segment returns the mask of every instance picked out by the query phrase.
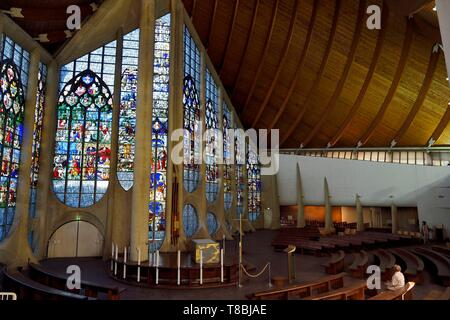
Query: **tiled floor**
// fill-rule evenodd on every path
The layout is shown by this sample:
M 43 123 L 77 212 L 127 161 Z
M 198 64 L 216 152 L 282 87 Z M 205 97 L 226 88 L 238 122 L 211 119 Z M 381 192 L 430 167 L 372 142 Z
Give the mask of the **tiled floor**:
M 106 271 L 108 267 L 107 263 L 99 259 L 81 258 L 79 259 L 56 259 L 43 262 L 47 268 L 62 274 L 70 264 L 77 264 L 81 267 L 82 277 L 88 281 L 92 281 L 104 284 L 114 284 L 127 289 L 121 294 L 121 299 L 189 299 L 198 300 L 245 299 L 246 294 L 269 289 L 268 282 L 268 273 L 264 273 L 261 277 L 245 281 L 241 288 L 235 287 L 208 289 L 156 289 L 140 288 L 119 283 L 109 277 Z M 274 251 L 270 245 L 277 232 L 267 230 L 245 235 L 244 240 L 244 260 L 256 268 L 250 273 L 258 273 L 269 261 L 271 265 L 271 275 L 287 275 L 287 260 L 286 253 Z M 321 264 L 328 260 L 328 257 L 319 257 L 308 255 L 296 255 L 296 265 L 297 283 L 317 280 L 326 275 Z M 445 288 L 436 284 L 434 279 L 426 271 L 424 284 L 415 286 L 413 298 L 420 299 L 433 289 L 443 290 Z M 237 242 L 229 241 L 226 245 L 228 255 L 237 256 Z M 347 276 L 344 283 L 350 285 L 355 279 Z M 346 255 L 347 267 L 351 262 L 351 255 Z

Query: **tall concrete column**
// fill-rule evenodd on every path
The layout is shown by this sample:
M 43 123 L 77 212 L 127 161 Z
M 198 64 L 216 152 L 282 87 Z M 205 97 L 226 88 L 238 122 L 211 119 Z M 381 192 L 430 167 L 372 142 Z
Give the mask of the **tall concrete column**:
M 305 226 L 304 205 L 303 198 L 303 191 L 302 187 L 300 169 L 298 164 L 296 165 L 297 181 L 297 188 L 296 192 L 297 196 L 297 207 L 298 205 L 297 214 L 297 227 L 300 228 L 304 228 Z
M 27 93 L 25 99 L 24 131 L 21 149 L 20 164 L 20 171 L 17 190 L 15 220 L 18 221 L 18 226 L 14 236 L 16 237 L 16 258 L 18 263 L 21 264 L 27 261 L 27 257 L 32 259 L 33 255 L 28 244 L 29 203 L 30 189 L 30 179 L 33 138 L 37 88 L 38 84 L 38 78 L 40 57 L 40 53 L 39 49 L 34 49 L 31 53 L 30 59 L 29 76 L 27 87 Z
M 376 217 L 375 208 L 371 207 L 373 208 L 370 208 L 371 215 L 371 219 L 370 223 L 372 228 L 375 228 L 377 226 L 376 223 Z
M 332 209 L 330 199 L 331 198 L 328 185 L 327 179 L 325 176 L 324 181 L 324 194 L 325 214 L 325 229 L 327 230 L 331 230 L 333 226 L 332 221 Z
M 362 203 L 361 205 L 360 197 L 357 193 L 356 195 L 356 204 L 357 222 L 357 231 L 364 231 L 363 212 Z
M 148 237 L 149 227 L 148 223 L 149 217 L 148 207 L 150 183 L 149 179 L 151 168 L 151 133 L 153 93 L 153 69 L 154 37 L 155 15 L 155 1 L 151 0 L 141 0 L 140 38 L 139 53 L 139 63 L 138 96 L 137 101 L 136 120 L 134 178 L 134 183 L 131 206 L 130 255 L 131 260 L 136 261 L 138 257 L 136 248 L 140 248 L 142 261 L 148 260 Z
M 392 233 L 395 234 L 397 233 L 398 229 L 398 215 L 397 208 L 395 204 L 392 204 L 391 207 L 391 213 L 392 229 Z

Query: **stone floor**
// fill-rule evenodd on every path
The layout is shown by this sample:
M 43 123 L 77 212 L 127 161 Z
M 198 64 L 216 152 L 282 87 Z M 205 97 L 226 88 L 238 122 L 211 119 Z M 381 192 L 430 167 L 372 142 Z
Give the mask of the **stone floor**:
M 127 289 L 122 293 L 121 298 L 135 300 L 156 299 L 223 300 L 232 300 L 245 299 L 246 294 L 269 289 L 268 282 L 269 277 L 267 272 L 258 278 L 245 281 L 241 288 L 235 287 L 208 289 L 158 289 L 140 288 L 119 283 L 110 277 L 106 271 L 108 267 L 107 263 L 99 259 L 91 258 L 70 259 L 53 259 L 42 262 L 46 267 L 58 273 L 64 273 L 68 265 L 75 264 L 81 266 L 82 276 L 85 280 L 108 285 L 114 284 Z M 274 251 L 270 244 L 277 232 L 265 230 L 246 235 L 244 239 L 244 260 L 256 268 L 250 272 L 253 274 L 258 273 L 269 261 L 271 265 L 271 275 L 287 275 L 287 262 L 286 253 Z M 328 256 L 318 257 L 310 255 L 296 255 L 296 268 L 297 282 L 301 283 L 317 280 L 326 275 L 321 264 L 328 260 Z M 429 273 L 425 272 L 425 283 L 414 288 L 414 299 L 421 299 L 433 289 L 443 290 L 444 287 L 439 286 Z M 226 246 L 228 255 L 237 255 L 237 241 L 227 241 Z M 345 285 L 351 285 L 356 279 L 349 277 L 345 277 Z M 346 257 L 347 267 L 351 262 L 352 258 L 349 253 Z

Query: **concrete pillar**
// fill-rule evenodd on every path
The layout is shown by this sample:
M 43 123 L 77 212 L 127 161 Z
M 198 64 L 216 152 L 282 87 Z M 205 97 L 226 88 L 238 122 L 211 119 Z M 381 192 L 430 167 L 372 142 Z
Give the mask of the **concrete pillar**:
M 376 226 L 376 217 L 375 208 L 370 208 L 371 215 L 371 219 L 370 223 L 372 228 L 375 228 Z
M 362 203 L 361 205 L 360 197 L 357 193 L 356 195 L 356 204 L 357 222 L 357 231 L 364 231 L 363 212 Z
M 327 179 L 325 176 L 324 181 L 324 194 L 325 214 L 325 229 L 328 230 L 332 229 L 333 225 L 332 220 L 332 209 L 330 199 L 331 198 L 328 185 Z
M 121 85 L 123 42 L 123 31 L 121 27 L 117 32 L 116 57 L 114 91 L 113 112 L 111 136 L 111 147 L 110 170 L 110 175 L 108 195 L 108 208 L 106 220 L 105 235 L 105 241 L 103 251 L 103 258 L 107 259 L 111 257 L 112 246 L 112 242 L 118 243 L 113 225 L 116 220 L 114 216 L 121 213 L 114 204 L 116 199 L 116 187 L 118 183 L 117 175 L 116 171 L 118 159 L 118 142 L 119 128 L 120 104 L 121 94 L 120 96 Z M 144 250 L 142 247 L 140 251 Z
M 57 98 L 59 89 L 58 85 L 59 75 L 59 66 L 55 60 L 47 66 L 47 83 L 45 96 L 46 102 L 44 113 L 41 147 L 41 154 L 46 156 L 41 156 L 40 161 L 39 176 L 37 189 L 36 210 L 38 222 L 39 244 L 38 243 L 39 253 L 39 258 L 43 258 L 46 256 L 47 242 L 51 232 L 47 227 L 48 223 L 48 215 L 50 214 L 47 209 L 48 207 L 48 199 L 49 195 L 52 191 L 51 181 L 53 164 L 56 124 L 56 118 Z
M 447 69 L 448 74 L 450 74 L 450 2 L 447 0 L 436 0 L 436 6 L 439 22 L 443 45 L 446 59 Z
M 274 204 L 272 210 L 272 215 L 273 217 L 271 229 L 274 230 L 278 230 L 281 228 L 280 217 L 280 208 L 278 190 L 278 184 L 277 175 L 273 175 L 272 178 L 273 179 L 272 196 L 274 200 L 273 202 Z
M 395 234 L 397 233 L 398 229 L 398 215 L 397 208 L 395 204 L 392 204 L 391 207 L 391 211 L 392 229 L 392 233 Z
M 298 205 L 297 214 L 297 227 L 300 228 L 304 228 L 305 226 L 304 205 L 303 198 L 303 191 L 302 187 L 300 169 L 298 163 L 296 167 L 297 179 L 297 207 Z
M 151 0 L 141 0 L 140 38 L 139 55 L 139 73 L 138 92 L 136 116 L 136 145 L 134 171 L 134 183 L 131 207 L 130 252 L 130 258 L 133 262 L 137 260 L 137 248 L 141 248 L 141 261 L 148 260 L 148 252 L 147 248 L 149 227 L 148 223 L 149 215 L 148 208 L 150 183 L 149 178 L 150 174 L 151 148 L 151 133 L 153 93 L 153 67 L 155 12 L 155 2 Z
M 36 102 L 36 97 L 38 82 L 38 77 L 40 57 L 40 53 L 39 49 L 34 49 L 31 53 L 30 59 L 29 76 L 27 89 L 27 93 L 25 99 L 25 111 L 23 127 L 24 127 L 19 169 L 20 171 L 18 182 L 16 204 L 15 215 L 14 219 L 19 222 L 14 235 L 16 247 L 16 263 L 21 264 L 26 262 L 28 258 L 32 258 L 33 254 L 28 244 L 29 203 L 30 189 L 30 179 L 31 161 L 34 127 L 34 121 Z M 14 222 L 13 229 L 15 224 Z

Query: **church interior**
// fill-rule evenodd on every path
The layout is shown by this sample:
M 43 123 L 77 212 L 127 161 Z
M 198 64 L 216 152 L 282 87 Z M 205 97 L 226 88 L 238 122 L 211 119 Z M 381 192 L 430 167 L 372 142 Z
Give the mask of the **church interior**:
M 225 0 L 1 0 L 0 13 L 0 300 L 367 300 L 450 300 L 450 0 Z

